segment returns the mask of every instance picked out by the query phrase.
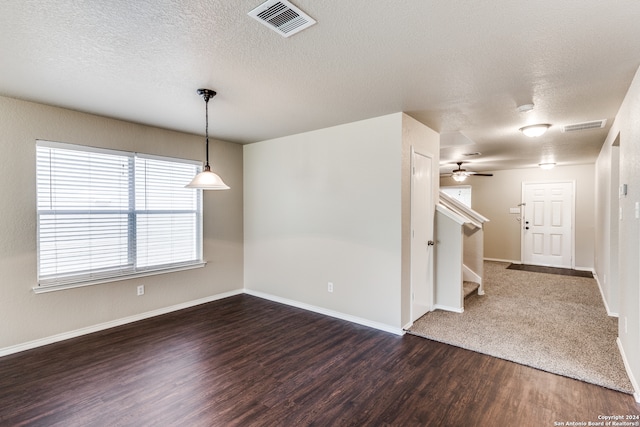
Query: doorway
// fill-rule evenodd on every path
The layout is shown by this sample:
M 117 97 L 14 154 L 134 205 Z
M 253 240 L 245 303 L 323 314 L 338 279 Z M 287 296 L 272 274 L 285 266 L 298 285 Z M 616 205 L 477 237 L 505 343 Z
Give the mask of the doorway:
M 433 160 L 431 156 L 412 151 L 411 210 L 411 321 L 414 321 L 432 309 L 433 303 L 433 266 L 434 222 L 433 179 L 432 171 L 433 165 Z
M 522 192 L 523 209 L 521 237 L 522 247 L 522 260 L 523 264 L 568 268 L 574 268 L 574 211 L 575 201 L 574 194 L 575 182 L 570 181 L 562 182 L 523 183 Z

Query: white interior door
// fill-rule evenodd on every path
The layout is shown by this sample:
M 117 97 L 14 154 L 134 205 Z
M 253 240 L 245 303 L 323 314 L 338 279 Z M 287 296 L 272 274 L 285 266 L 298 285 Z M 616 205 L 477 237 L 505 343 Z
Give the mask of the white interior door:
M 411 244 L 411 287 L 412 293 L 411 320 L 414 321 L 432 309 L 433 301 L 433 252 L 434 230 L 434 210 L 432 172 L 432 158 L 413 151 L 412 156 L 411 214 L 412 239 Z
M 524 264 L 569 268 L 573 267 L 574 238 L 573 231 L 574 207 L 574 182 L 552 182 L 550 183 L 523 183 L 523 193 L 524 213 L 522 217 L 522 260 Z

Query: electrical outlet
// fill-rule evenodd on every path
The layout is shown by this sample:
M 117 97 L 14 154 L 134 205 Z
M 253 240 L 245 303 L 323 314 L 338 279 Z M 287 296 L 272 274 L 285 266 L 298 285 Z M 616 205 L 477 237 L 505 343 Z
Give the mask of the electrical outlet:
M 333 284 L 332 282 L 328 282 L 328 286 L 327 288 L 328 292 L 332 293 L 333 291 Z
M 141 285 L 137 286 L 137 296 L 139 296 L 144 295 L 145 291 L 144 289 L 144 285 Z

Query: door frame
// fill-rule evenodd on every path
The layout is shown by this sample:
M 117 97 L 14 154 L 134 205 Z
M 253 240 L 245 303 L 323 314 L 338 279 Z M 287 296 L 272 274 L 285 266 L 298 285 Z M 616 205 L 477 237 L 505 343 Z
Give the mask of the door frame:
M 526 205 L 525 194 L 525 185 L 550 184 L 558 183 L 567 184 L 571 184 L 572 193 L 571 196 L 571 262 L 570 268 L 575 270 L 575 234 L 576 224 L 575 220 L 576 202 L 576 181 L 567 179 L 566 180 L 560 179 L 559 180 L 539 181 L 523 181 L 521 189 L 521 202 L 520 229 L 521 251 L 521 263 L 524 264 L 525 256 L 525 238 L 524 229 Z
M 414 297 L 416 285 L 414 282 L 414 270 L 415 264 L 414 262 L 413 233 L 415 221 L 414 215 L 415 187 L 414 179 L 415 171 L 416 156 L 419 155 L 428 159 L 431 161 L 431 177 L 430 175 L 431 184 L 430 195 L 432 211 L 432 233 L 431 240 L 435 241 L 435 208 L 436 200 L 434 200 L 435 194 L 433 190 L 434 180 L 433 176 L 434 158 L 432 154 L 419 151 L 412 146 L 411 149 L 411 160 L 410 171 L 411 175 L 410 184 L 410 231 L 411 235 L 410 240 L 410 301 L 410 320 L 412 324 L 415 320 L 414 315 Z M 428 246 L 428 273 L 426 293 L 428 297 L 427 305 L 427 312 L 434 310 L 434 282 L 435 278 L 434 269 L 434 246 Z

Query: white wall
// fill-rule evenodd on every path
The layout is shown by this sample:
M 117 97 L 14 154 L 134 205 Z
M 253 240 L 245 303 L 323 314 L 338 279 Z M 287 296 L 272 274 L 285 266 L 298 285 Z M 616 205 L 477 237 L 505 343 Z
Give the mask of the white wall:
M 556 180 L 576 181 L 575 214 L 575 265 L 577 269 L 594 269 L 594 236 L 595 170 L 594 163 L 585 165 L 560 166 L 550 170 L 535 168 L 493 171 L 494 177 L 470 177 L 464 183 L 472 186 L 472 208 L 490 220 L 484 227 L 484 258 L 521 262 L 521 233 L 520 224 L 516 219 L 519 215 L 509 214 L 509 208 L 516 207 L 522 201 L 522 182 L 540 182 Z M 454 185 L 455 181 L 449 178 L 442 178 L 441 185 Z
M 401 113 L 252 144 L 244 146 L 244 177 L 245 287 L 249 290 L 329 310 L 397 328 L 400 326 L 401 226 L 400 184 L 401 174 Z M 334 293 L 327 292 L 328 281 L 334 283 Z
M 636 204 L 640 202 L 640 69 L 636 74 L 617 115 L 597 161 L 598 181 L 605 181 L 604 188 L 599 191 L 596 205 L 599 243 L 596 252 L 597 264 L 597 273 L 602 283 L 607 276 L 605 297 L 611 298 L 610 305 L 615 304 L 614 293 L 618 292 L 619 329 L 619 340 L 636 389 L 636 399 L 640 401 L 640 288 L 640 220 L 635 213 Z M 616 200 L 616 180 L 620 184 L 627 184 L 627 196 Z M 615 233 L 615 225 L 606 230 L 607 225 L 616 220 L 618 221 L 618 250 L 615 250 L 615 238 L 610 234 Z M 618 268 L 617 275 L 617 282 L 612 282 L 615 278 L 614 271 L 616 264 Z M 622 212 L 622 220 L 618 214 L 618 206 Z M 619 149 L 611 147 L 619 142 Z M 615 176 L 617 166 L 619 177 Z M 615 159 L 619 154 L 618 163 Z
M 204 192 L 204 258 L 209 262 L 205 268 L 121 281 L 36 295 L 31 289 L 37 284 L 36 259 L 36 224 L 35 141 L 41 139 L 200 160 L 204 154 L 204 138 L 105 118 L 49 106 L 0 97 L 0 225 L 0 353 L 54 336 L 141 315 L 148 312 L 207 298 L 230 291 L 241 291 L 243 287 L 242 210 L 242 146 L 215 141 L 211 149 L 216 170 L 232 188 L 225 192 Z M 141 284 L 145 285 L 146 295 L 137 298 L 135 290 Z

